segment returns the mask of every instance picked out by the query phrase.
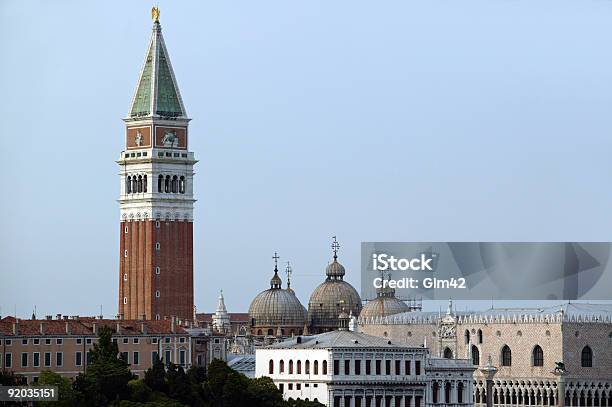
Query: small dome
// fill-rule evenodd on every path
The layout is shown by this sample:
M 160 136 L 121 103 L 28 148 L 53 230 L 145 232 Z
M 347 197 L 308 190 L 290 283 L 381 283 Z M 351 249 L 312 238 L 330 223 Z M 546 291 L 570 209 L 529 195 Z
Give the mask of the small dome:
M 333 262 L 329 264 L 326 268 L 326 273 L 327 277 L 332 278 L 340 278 L 344 276 L 346 272 L 344 266 L 337 261 L 337 257 L 335 255 L 334 258 Z
M 380 297 L 368 302 L 363 308 L 360 314 L 359 313 L 360 318 L 382 317 L 410 311 L 410 307 L 402 301 L 394 297 Z

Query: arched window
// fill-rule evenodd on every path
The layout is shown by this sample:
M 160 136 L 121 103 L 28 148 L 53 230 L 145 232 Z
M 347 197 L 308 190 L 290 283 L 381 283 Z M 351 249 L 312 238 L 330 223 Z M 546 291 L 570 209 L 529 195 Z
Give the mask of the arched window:
M 466 330 L 464 335 L 465 337 L 465 344 L 469 344 L 470 342 L 470 334 L 469 330 Z
M 459 382 L 457 388 L 457 402 L 459 403 L 463 403 L 463 399 L 464 387 L 463 382 Z
M 273 329 L 268 329 L 267 334 L 269 336 L 273 336 Z
M 126 180 L 126 193 L 128 193 L 128 194 L 132 192 L 131 183 L 131 176 L 128 176 Z
M 147 193 L 147 175 L 144 175 L 143 180 L 143 192 Z
M 159 175 L 158 180 L 158 192 L 161 193 L 163 192 L 163 179 L 164 179 L 163 175 Z
M 501 365 L 504 366 L 511 366 L 512 363 L 511 350 L 507 345 L 504 345 L 501 352 Z
M 445 403 L 450 404 L 451 402 L 451 384 L 450 382 L 446 382 L 445 385 Z
M 301 362 L 299 359 L 297 362 L 297 374 L 301 374 Z
M 305 363 L 305 374 L 310 374 L 310 364 L 309 360 L 306 360 Z
M 318 375 L 318 362 L 316 359 L 314 362 L 314 367 L 313 365 L 314 371 L 314 375 Z
M 138 185 L 137 178 L 138 177 L 134 176 L 132 178 L 132 193 L 136 193 L 138 190 Z
M 179 180 L 179 192 L 182 194 L 186 193 L 185 192 L 185 177 L 183 176 L 181 176 Z
M 483 335 L 482 330 L 479 329 L 477 332 L 477 334 L 478 344 L 482 344 L 483 342 Z
M 322 363 L 322 373 L 323 375 L 327 375 L 327 362 L 325 359 Z
M 138 193 L 142 193 L 143 191 L 143 182 L 142 177 L 143 176 L 139 175 L 137 181 L 137 191 Z
M 279 368 L 279 373 L 284 373 L 284 360 L 281 359 L 280 361 Z
M 593 355 L 592 350 L 589 346 L 585 346 L 582 351 L 581 356 L 581 366 L 584 367 L 592 367 L 593 365 Z
M 175 174 L 172 179 L 172 192 L 174 193 L 178 193 L 178 178 Z
M 289 374 L 293 374 L 293 367 L 294 365 L 293 360 L 290 360 L 289 363 Z
M 478 366 L 480 365 L 480 361 L 479 348 L 474 345 L 473 344 L 471 349 L 472 355 L 472 361 L 473 365 Z
M 532 362 L 533 366 L 538 367 L 544 366 L 544 356 L 542 348 L 538 345 L 536 345 L 533 350 L 532 353 Z
M 274 363 L 272 359 L 270 359 L 269 362 L 269 374 L 273 374 L 274 372 Z
M 432 389 L 433 397 L 433 402 L 434 404 L 438 403 L 439 393 L 439 386 L 438 382 L 434 382 L 433 385 Z
M 451 349 L 447 347 L 448 348 L 445 348 L 443 355 L 444 358 L 448 359 L 452 359 L 453 357 L 453 353 Z
M 170 177 L 168 174 L 165 179 L 164 187 L 164 191 L 165 193 L 169 193 L 170 191 Z
M 258 337 L 259 336 L 263 336 L 261 335 L 263 334 L 261 329 L 260 328 L 257 332 Z

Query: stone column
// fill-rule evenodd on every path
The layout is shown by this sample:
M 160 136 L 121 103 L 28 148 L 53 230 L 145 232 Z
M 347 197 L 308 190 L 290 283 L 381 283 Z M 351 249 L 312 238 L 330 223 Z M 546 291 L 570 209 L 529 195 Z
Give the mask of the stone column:
M 568 372 L 563 368 L 556 368 L 553 372 L 558 378 L 558 388 L 557 405 L 560 407 L 565 407 L 565 378 Z M 572 400 L 570 397 L 570 405 L 572 404 Z
M 486 407 L 493 407 L 493 379 L 498 369 L 492 365 L 492 359 L 490 354 L 488 357 L 488 362 L 486 366 L 479 370 L 485 375 L 486 381 Z

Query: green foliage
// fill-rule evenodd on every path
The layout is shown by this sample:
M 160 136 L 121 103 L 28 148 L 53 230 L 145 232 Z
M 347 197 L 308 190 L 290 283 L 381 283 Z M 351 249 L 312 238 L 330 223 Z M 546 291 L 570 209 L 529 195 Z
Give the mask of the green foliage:
M 21 376 L 15 375 L 15 373 L 11 371 L 4 371 L 0 372 L 0 385 L 7 386 L 16 386 L 21 384 L 21 380 L 22 380 Z
M 145 377 L 144 381 L 152 390 L 160 392 L 165 392 L 167 391 L 165 379 L 165 367 L 163 363 L 158 356 L 153 362 L 152 367 L 145 372 Z
M 67 407 L 74 406 L 77 402 L 79 394 L 73 388 L 71 380 L 56 373 L 48 370 L 44 370 L 40 374 L 37 384 L 37 386 L 58 386 L 58 402 L 41 402 L 40 405 L 50 405 L 62 407 Z
M 75 388 L 81 392 L 84 399 L 89 406 L 104 406 L 115 400 L 123 400 L 128 398 L 128 383 L 133 377 L 129 369 L 129 365 L 124 361 L 118 357 L 119 352 L 117 344 L 112 341 L 112 330 L 108 327 L 101 327 L 99 335 L 99 340 L 90 352 L 91 354 L 91 363 L 88 367 L 86 373 L 77 377 Z

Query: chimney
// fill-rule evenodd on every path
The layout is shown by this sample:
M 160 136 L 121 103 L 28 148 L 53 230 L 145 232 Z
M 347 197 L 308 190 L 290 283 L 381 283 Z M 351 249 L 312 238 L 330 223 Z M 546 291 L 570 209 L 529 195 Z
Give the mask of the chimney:
M 67 335 L 71 335 L 71 331 L 70 322 L 66 321 L 65 326 L 66 333 Z
M 63 320 L 68 320 L 69 318 L 69 316 L 68 315 L 64 315 L 63 318 Z
M 97 323 L 94 322 L 92 325 L 92 333 L 95 335 L 99 334 L 98 333 L 97 327 Z
M 13 335 L 18 335 L 19 333 L 19 320 L 16 320 L 15 324 L 14 322 L 13 325 Z
M 44 324 L 45 323 L 41 322 L 40 323 L 39 329 L 40 335 L 44 335 Z
M 145 335 L 147 334 L 147 327 L 146 323 L 142 322 L 144 323 L 141 323 L 141 333 Z
M 176 329 L 176 319 L 173 315 L 171 318 L 171 332 L 174 333 L 175 333 Z
M 119 335 L 121 334 L 121 324 L 118 322 L 117 321 L 116 328 L 116 334 Z
M 52 315 L 46 315 L 45 319 L 48 320 L 52 320 Z
M 146 320 L 146 314 L 142 314 L 140 318 L 142 321 Z
M 56 314 L 56 318 L 57 320 L 61 320 L 62 318 L 62 314 L 58 314 L 60 313 Z

